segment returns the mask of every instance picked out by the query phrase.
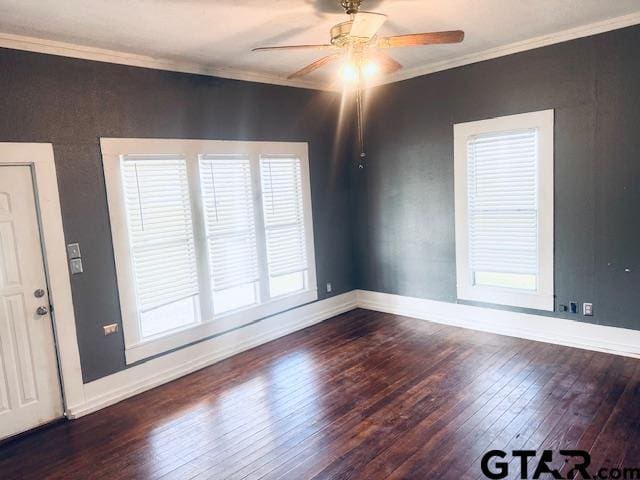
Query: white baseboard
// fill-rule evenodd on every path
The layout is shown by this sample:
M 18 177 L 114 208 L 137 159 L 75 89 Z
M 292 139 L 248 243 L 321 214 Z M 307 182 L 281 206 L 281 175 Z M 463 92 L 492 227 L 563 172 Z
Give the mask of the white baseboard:
M 632 357 L 640 359 L 640 331 L 606 326 L 530 314 L 443 302 L 362 290 L 356 290 L 357 307 L 406 316 L 438 323 L 527 339 Z
M 67 417 L 71 419 L 83 416 L 160 385 L 176 379 L 229 357 L 356 308 L 356 293 L 352 291 L 281 313 L 239 329 L 159 357 L 84 385 L 84 403 L 68 406 Z
M 358 307 L 378 311 L 396 314 L 458 327 L 631 357 L 640 358 L 640 331 L 591 324 L 550 317 L 443 302 L 362 290 L 356 290 L 310 304 L 274 316 L 231 332 L 154 359 L 84 385 L 84 402 L 67 407 L 67 417 L 73 419 L 83 416 L 160 385 L 171 381 L 229 357 L 325 320 Z

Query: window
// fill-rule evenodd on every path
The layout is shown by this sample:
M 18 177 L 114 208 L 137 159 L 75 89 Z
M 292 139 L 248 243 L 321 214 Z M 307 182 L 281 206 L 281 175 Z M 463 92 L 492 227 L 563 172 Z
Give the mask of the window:
M 233 142 L 186 140 L 101 139 L 123 320 L 127 363 L 131 363 L 317 299 L 307 149 L 306 143 Z
M 257 288 L 259 283 L 257 246 L 256 239 L 250 159 L 247 155 L 236 156 L 204 155 L 200 160 L 201 191 L 204 210 L 210 277 L 213 299 L 214 314 L 219 314 L 257 303 L 259 298 Z
M 454 125 L 454 130 L 457 291 L 460 299 L 553 311 L 553 111 L 549 110 Z
M 265 231 L 270 290 L 274 296 L 284 295 L 305 289 L 306 283 L 307 260 L 305 244 L 305 236 L 300 159 L 296 158 L 267 156 L 260 159 L 265 225 Z
M 122 158 L 122 172 L 133 276 L 135 281 L 141 336 L 148 337 L 187 325 L 194 324 L 198 317 L 199 289 L 198 284 L 193 229 L 185 158 L 178 156 L 143 156 L 127 155 Z

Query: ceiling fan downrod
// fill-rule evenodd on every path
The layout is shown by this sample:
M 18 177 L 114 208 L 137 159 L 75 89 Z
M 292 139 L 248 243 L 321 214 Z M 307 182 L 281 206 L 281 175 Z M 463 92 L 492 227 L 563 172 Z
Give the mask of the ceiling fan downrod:
M 341 5 L 345 11 L 348 15 L 352 15 L 357 13 L 361 4 L 361 0 L 341 0 Z

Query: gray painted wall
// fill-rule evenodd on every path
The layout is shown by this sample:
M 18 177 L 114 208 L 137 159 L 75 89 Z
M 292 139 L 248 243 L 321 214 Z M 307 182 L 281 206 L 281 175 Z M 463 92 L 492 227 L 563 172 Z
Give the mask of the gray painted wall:
M 354 238 L 355 267 L 358 288 L 456 303 L 454 224 L 453 124 L 492 117 L 553 108 L 555 112 L 555 275 L 556 305 L 574 300 L 594 302 L 595 317 L 555 313 L 550 315 L 640 330 L 640 319 L 635 306 L 640 289 L 640 54 L 640 27 L 637 26 L 446 71 L 374 89 L 369 97 L 367 140 L 368 165 L 364 171 L 352 170 L 354 189 L 352 193 L 353 215 L 357 220 Z
M 556 109 L 555 264 L 557 303 L 594 301 L 596 315 L 588 321 L 640 330 L 640 321 L 634 311 L 635 292 L 640 292 L 640 74 L 640 27 L 633 27 L 380 87 L 372 91 L 368 116 L 368 168 L 356 169 L 354 154 L 337 142 L 335 127 L 339 109 L 339 96 L 328 93 L 151 70 L 0 49 L 0 141 L 49 142 L 54 144 L 66 240 L 81 242 L 86 273 L 71 278 L 84 381 L 90 381 L 125 368 L 122 334 L 103 337 L 102 325 L 120 321 L 114 263 L 98 137 L 150 137 L 309 141 L 319 298 L 325 298 L 324 284 L 331 280 L 335 294 L 359 288 L 455 302 L 455 264 L 452 124 L 461 122 L 549 108 Z M 556 313 L 567 318 L 584 318 Z
M 348 203 L 348 177 L 341 146 L 336 143 L 335 127 L 340 99 L 335 94 L 130 67 L 0 49 L 0 141 L 53 142 L 66 241 L 81 243 L 85 273 L 71 278 L 80 353 L 84 380 L 90 381 L 125 368 L 123 337 L 121 333 L 104 337 L 101 325 L 121 322 L 107 204 L 98 137 L 146 137 L 306 141 L 310 142 L 310 166 L 318 284 L 322 287 L 331 280 L 334 295 L 353 289 L 350 225 L 350 210 L 344 206 Z M 320 299 L 327 296 L 324 288 L 319 288 Z

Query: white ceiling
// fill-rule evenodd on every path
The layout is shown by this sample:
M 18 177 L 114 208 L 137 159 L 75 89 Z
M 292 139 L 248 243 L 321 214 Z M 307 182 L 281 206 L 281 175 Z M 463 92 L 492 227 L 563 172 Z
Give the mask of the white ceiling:
M 176 63 L 197 65 L 212 71 L 226 71 L 229 75 L 258 74 L 277 84 L 289 74 L 323 55 L 322 51 L 288 52 L 250 52 L 252 47 L 268 45 L 327 42 L 331 25 L 348 19 L 341 11 L 338 0 L 0 0 L 0 32 L 147 56 Z M 640 0 L 363 0 L 363 9 L 385 13 L 390 18 L 380 31 L 380 35 L 459 29 L 467 32 L 463 44 L 393 49 L 390 53 L 407 68 L 397 78 L 418 74 L 438 65 L 454 65 L 483 58 L 484 54 L 512 45 L 595 23 L 606 24 L 608 20 L 627 15 L 626 23 L 640 23 Z M 336 76 L 334 68 L 327 67 L 310 76 L 307 80 L 317 86 L 326 85 Z

